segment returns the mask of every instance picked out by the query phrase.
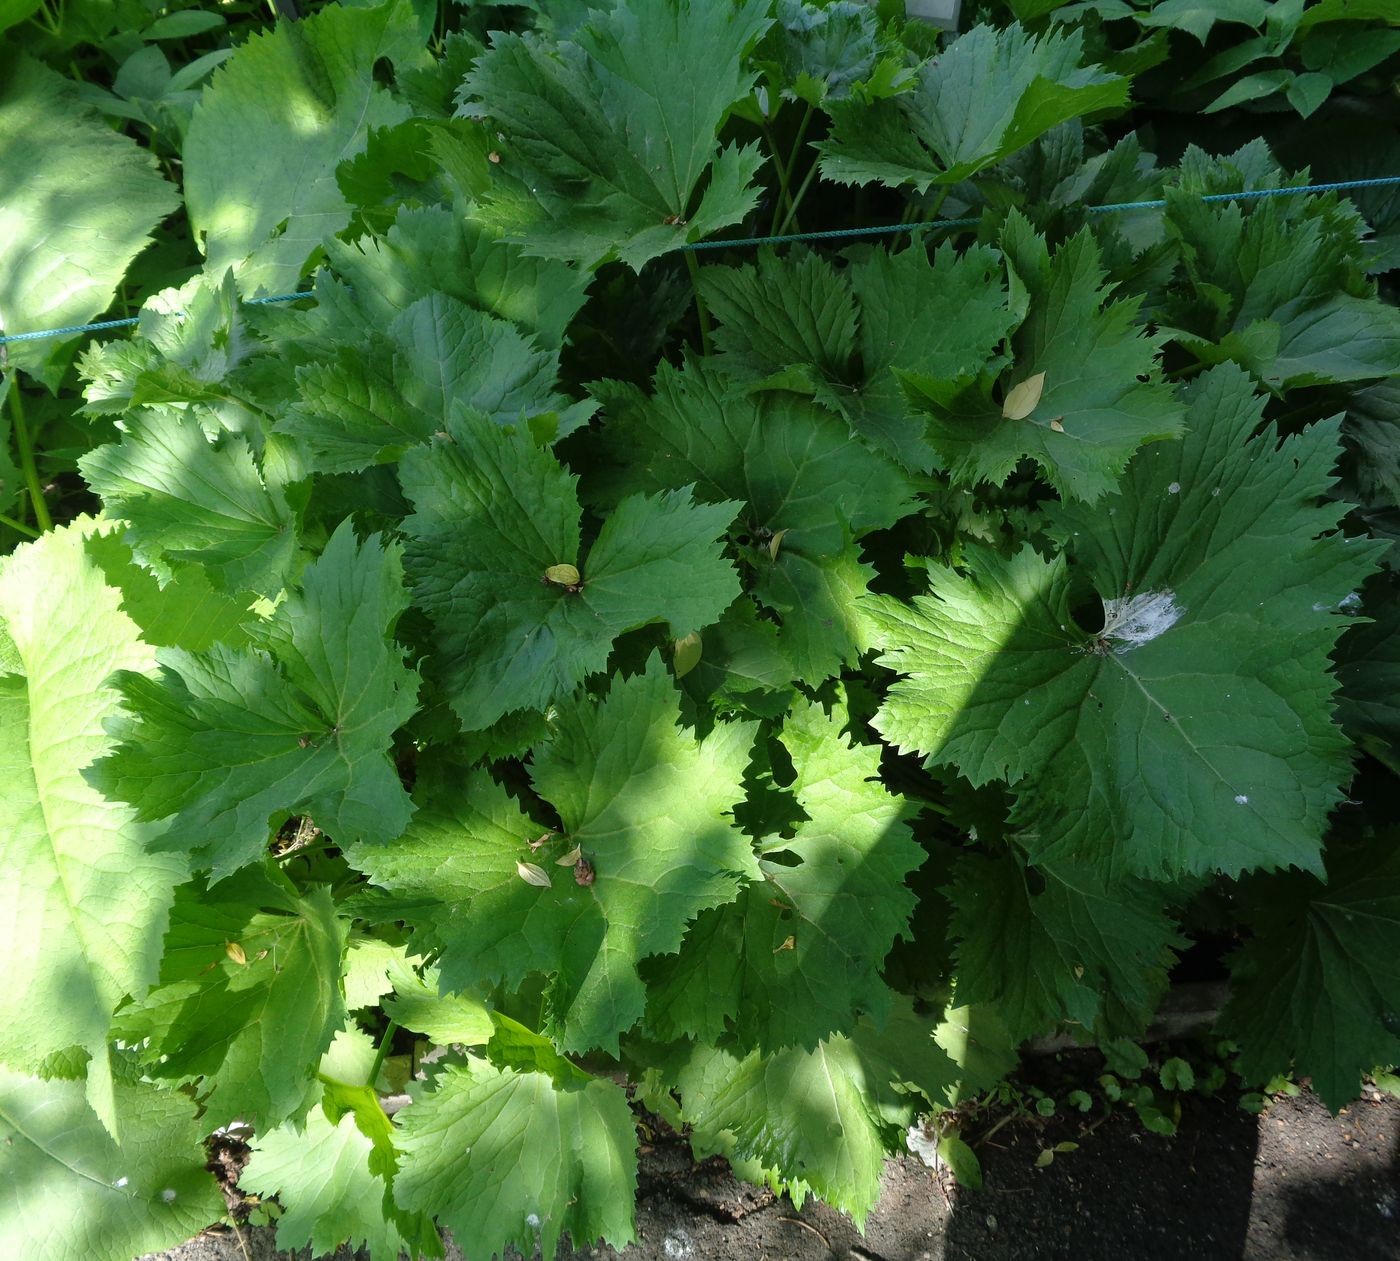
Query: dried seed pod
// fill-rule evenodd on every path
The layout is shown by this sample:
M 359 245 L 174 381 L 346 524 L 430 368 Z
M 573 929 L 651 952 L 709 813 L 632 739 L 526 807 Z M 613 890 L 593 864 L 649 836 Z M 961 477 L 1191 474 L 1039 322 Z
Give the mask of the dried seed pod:
M 516 866 L 519 877 L 527 883 L 540 887 L 550 887 L 551 879 L 548 873 L 541 867 L 533 863 L 517 862 Z
M 236 942 L 230 941 L 225 943 L 225 952 L 228 958 L 233 962 L 241 966 L 246 965 L 247 961 L 246 954 L 242 946 Z
M 589 887 L 595 882 L 596 872 L 592 863 L 585 858 L 580 858 L 573 868 L 575 881 L 580 887 Z
M 577 568 L 571 564 L 564 563 L 548 566 L 544 572 L 545 578 L 551 583 L 568 588 L 578 586 L 580 579 L 580 574 Z
M 567 866 L 576 866 L 581 860 L 581 848 L 576 844 L 572 849 L 562 856 L 555 860 L 556 865 Z
M 675 678 L 679 679 L 691 671 L 700 661 L 703 650 L 703 644 L 699 631 L 691 631 L 686 635 L 675 640 L 673 645 Z
M 1003 418 L 1011 420 L 1027 419 L 1039 403 L 1043 393 L 1046 373 L 1042 372 L 1027 378 L 1009 390 L 1006 395 L 1002 413 Z

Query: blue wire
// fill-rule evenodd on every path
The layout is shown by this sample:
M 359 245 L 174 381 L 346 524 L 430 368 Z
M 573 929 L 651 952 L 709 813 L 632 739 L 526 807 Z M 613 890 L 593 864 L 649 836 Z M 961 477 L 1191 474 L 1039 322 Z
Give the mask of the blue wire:
M 674 252 L 694 252 L 727 248 L 745 248 L 802 242 L 882 236 L 919 232 L 932 229 L 976 226 L 981 219 L 974 217 L 914 223 L 743 238 L 713 239 L 681 244 Z M 1400 185 L 1400 175 L 1289 187 L 1200 195 L 1204 204 L 1310 193 L 1318 193 Z M 0 335 L 0 346 L 133 326 L 139 323 L 139 316 L 16 334 Z M 1166 198 L 1103 204 L 1083 207 L 1088 213 L 1107 213 L 1166 208 Z M 249 305 L 280 303 L 314 296 L 313 290 L 247 299 Z
M 55 337 L 134 326 L 138 324 L 140 317 L 126 318 L 9 335 L 0 335 L 0 346 Z M 248 305 L 279 303 L 314 296 L 314 291 L 303 291 L 294 293 L 254 298 L 242 300 Z

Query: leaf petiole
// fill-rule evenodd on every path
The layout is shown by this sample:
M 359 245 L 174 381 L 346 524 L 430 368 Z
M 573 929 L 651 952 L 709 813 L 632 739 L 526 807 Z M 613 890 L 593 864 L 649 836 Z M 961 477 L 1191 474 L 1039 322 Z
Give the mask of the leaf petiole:
M 395 1021 L 390 1020 L 386 1027 L 370 1069 L 366 1085 L 373 1089 L 382 1068 L 392 1041 L 400 1026 Z
M 712 353 L 709 313 L 700 292 L 699 279 L 699 268 L 694 251 L 685 250 L 686 263 L 692 284 L 700 334 L 702 352 L 707 356 Z
M 16 447 L 29 495 L 35 520 L 40 533 L 53 529 L 53 522 L 43 495 L 43 490 L 38 475 L 31 438 L 27 425 L 18 381 L 12 377 L 8 382 L 9 387 L 8 394 Z

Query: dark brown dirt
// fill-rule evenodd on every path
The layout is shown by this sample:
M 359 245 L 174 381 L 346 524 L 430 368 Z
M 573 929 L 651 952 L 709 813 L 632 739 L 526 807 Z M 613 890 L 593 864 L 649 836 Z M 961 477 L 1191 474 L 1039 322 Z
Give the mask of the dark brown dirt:
M 979 1149 L 986 1181 L 980 1193 L 958 1188 L 911 1157 L 888 1163 L 880 1202 L 860 1236 L 846 1217 L 813 1202 L 802 1209 L 735 1180 L 720 1161 L 693 1165 L 678 1141 L 660 1141 L 643 1154 L 638 1213 L 639 1242 L 620 1253 L 604 1248 L 562 1253 L 564 1261 L 603 1258 L 640 1261 L 1056 1261 L 1400 1261 L 1400 1099 L 1374 1093 L 1334 1119 L 1312 1096 L 1280 1100 L 1261 1118 L 1241 1111 L 1230 1094 L 1211 1100 L 1187 1097 L 1178 1134 L 1170 1140 L 1145 1132 L 1130 1111 L 1115 1114 L 1043 1170 L 1033 1166 L 1040 1151 L 1058 1142 L 1080 1138 L 1081 1122 L 1063 1120 L 1012 1122 Z M 150 1261 L 241 1261 L 242 1253 L 232 1235 L 209 1235 Z M 278 1259 L 267 1231 L 243 1231 L 252 1261 Z

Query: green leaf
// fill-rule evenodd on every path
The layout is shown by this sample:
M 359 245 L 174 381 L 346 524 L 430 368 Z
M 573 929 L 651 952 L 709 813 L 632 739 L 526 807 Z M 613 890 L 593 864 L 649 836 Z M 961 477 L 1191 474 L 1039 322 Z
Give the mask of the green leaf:
M 1318 71 L 1332 85 L 1346 83 L 1378 65 L 1400 48 L 1400 30 L 1383 31 L 1372 28 L 1355 29 L 1341 26 L 1329 25 L 1322 30 L 1311 32 L 1301 46 L 1302 63 L 1312 71 Z M 1311 77 L 1300 74 L 1300 79 Z
M 1302 14 L 1298 24 L 1301 29 L 1307 30 L 1321 23 L 1345 20 L 1361 22 L 1379 20 L 1396 24 L 1396 15 L 1388 0 L 1320 0 Z
M 873 6 L 842 0 L 820 6 L 796 0 L 778 0 L 774 24 L 760 49 L 760 58 L 772 53 L 782 84 L 782 94 L 789 99 L 801 99 L 813 105 L 850 96 L 854 87 L 867 81 L 875 74 L 881 49 L 878 34 L 878 19 Z
M 1232 358 L 1275 389 L 1392 376 L 1400 363 L 1400 310 L 1376 298 L 1374 285 L 1365 278 L 1364 223 L 1352 205 L 1332 195 L 1317 197 L 1283 196 L 1252 198 L 1249 203 L 1203 203 L 1201 194 L 1302 184 L 1302 176 L 1283 181 L 1266 147 L 1257 142 L 1226 158 L 1210 159 L 1193 147 L 1183 156 L 1181 188 L 1166 190 L 1168 232 L 1178 243 L 1193 290 L 1181 290 L 1167 300 L 1165 313 L 1176 340 L 1207 364 Z
M 489 228 L 443 208 L 402 206 L 394 223 L 383 236 L 364 236 L 349 244 L 333 239 L 327 242 L 327 252 L 338 274 L 354 289 L 357 297 L 376 324 L 385 325 L 416 300 L 437 292 L 513 323 L 548 351 L 560 350 L 567 327 L 584 302 L 589 273 L 549 260 L 531 258 Z
M 999 405 L 990 392 L 991 374 L 966 382 L 913 371 L 899 373 L 914 398 L 922 400 L 930 413 L 929 436 L 956 480 L 1002 482 L 1025 456 L 1037 460 L 1049 482 L 1066 497 L 1094 501 L 1112 489 L 1132 454 L 1144 444 L 1180 434 L 1183 411 L 1172 390 L 1160 380 L 1156 354 L 1162 338 L 1142 331 L 1135 299 L 1110 304 L 1098 250 L 1090 230 L 1082 229 L 1051 256 L 1045 243 L 1018 212 L 1011 213 L 1002 232 L 1002 249 L 1029 299 L 1029 311 L 1011 340 L 1013 362 L 1003 375 L 1004 401 Z M 1020 400 L 1015 390 L 1042 376 L 1039 395 Z M 1024 415 L 1010 416 L 1017 401 L 1031 403 Z
M 876 437 L 891 428 L 891 418 L 913 418 L 920 431 L 920 446 L 927 449 L 926 419 L 910 406 L 903 383 L 906 373 L 954 381 L 1000 365 L 999 349 L 1017 319 L 1007 300 L 1005 269 L 993 249 L 975 244 L 960 254 L 947 244 L 929 254 L 919 245 L 895 254 L 873 250 L 866 259 L 853 263 L 849 275 L 861 311 L 859 353 L 867 378 L 839 402 L 856 432 Z M 884 449 L 900 454 L 888 439 Z
M 169 13 L 155 20 L 140 33 L 145 40 L 184 39 L 226 26 L 227 22 L 222 14 L 198 9 L 185 9 Z
M 206 1157 L 201 1140 L 207 1126 L 196 1119 L 194 1103 L 181 1094 L 119 1076 L 113 1087 L 123 1141 L 118 1147 L 87 1103 L 81 1082 L 36 1079 L 0 1067 L 0 1247 L 5 1255 L 30 1261 L 107 1261 L 176 1247 L 225 1214 L 225 1205 L 217 1186 L 204 1168 Z
M 171 820 L 161 846 L 186 850 L 216 882 L 265 852 L 271 827 L 293 813 L 308 814 L 342 845 L 363 837 L 387 842 L 402 831 L 413 809 L 388 756 L 393 734 L 414 713 L 418 679 L 389 637 L 406 600 L 396 546 L 386 549 L 374 535 L 360 545 L 347 518 L 303 577 L 302 588 L 283 601 L 261 634 L 266 649 L 232 649 L 218 643 L 205 652 L 159 649 L 160 674 L 153 678 L 122 671 L 116 679 L 132 715 L 113 725 L 120 746 L 89 771 L 93 783 L 109 795 L 135 804 L 140 818 Z
M 1159 1075 L 1162 1086 L 1165 1090 L 1186 1091 L 1194 1090 L 1196 1083 L 1195 1074 L 1190 1064 L 1180 1057 L 1171 1057 L 1162 1063 Z
M 1400 351 L 1400 310 L 1375 298 L 1338 294 L 1319 303 L 1303 299 L 1279 307 L 1272 318 L 1245 329 L 1239 344 L 1243 352 L 1234 357 L 1245 366 L 1257 371 L 1265 383 L 1283 388 L 1400 375 L 1396 368 Z
M 28 20 L 40 7 L 42 0 L 0 0 L 0 33 Z
M 862 1011 L 881 1021 L 889 1012 L 890 992 L 880 976 L 881 964 L 897 936 L 906 932 L 915 900 L 904 881 L 926 856 L 907 831 L 910 806 L 879 784 L 879 747 L 852 745 L 842 733 L 848 717 L 839 707 L 828 716 L 819 705 L 798 701 L 783 727 L 783 739 L 798 773 L 791 790 L 806 816 L 790 839 L 773 836 L 761 842 L 763 882 L 746 889 L 736 902 L 701 915 L 678 955 L 659 959 L 649 978 L 648 1026 L 665 1039 L 693 1036 L 712 1041 L 728 1028 L 741 1046 L 771 1051 L 791 1044 L 811 1048 L 830 1033 L 849 1029 Z
M 188 865 L 174 854 L 150 852 L 159 829 L 139 822 L 131 809 L 104 799 L 83 780 L 82 769 L 114 744 L 103 728 L 118 715 L 117 695 L 103 685 L 112 670 L 149 671 L 154 657 L 83 549 L 93 524 L 83 520 L 19 548 L 0 562 L 0 640 L 7 640 L 0 682 L 0 790 L 6 824 L 0 832 L 0 866 L 10 874 L 0 898 L 0 954 L 5 960 L 0 995 L 0 1062 L 33 1070 L 48 1054 L 76 1045 L 105 1058 L 111 1012 L 128 995 L 141 995 L 156 978 L 169 905 Z
M 794 389 L 821 397 L 820 382 L 834 386 L 848 379 L 856 346 L 857 314 L 849 280 L 821 255 L 800 247 L 780 255 L 768 246 L 759 250 L 756 264 L 733 267 L 706 266 L 699 271 L 699 292 L 718 324 L 712 337 L 722 355 L 725 369 L 745 381 L 772 388 Z M 798 376 L 797 367 L 810 370 Z
M 354 1011 L 368 1007 L 377 1007 L 384 996 L 393 993 L 394 983 L 390 973 L 397 975 L 399 970 L 407 967 L 405 946 L 392 944 L 377 937 L 363 937 L 352 934 L 343 969 L 343 986 L 347 1009 Z
M 741 554 L 753 570 L 753 596 L 781 618 L 780 646 L 800 678 L 815 683 L 858 657 L 870 644 L 871 626 L 855 601 L 874 572 L 860 560 L 857 541 L 869 532 L 895 524 L 912 506 L 913 484 L 891 460 L 850 442 L 846 425 L 823 409 L 790 394 L 755 396 L 708 364 L 692 362 L 679 372 L 663 363 L 656 375 L 653 397 L 617 382 L 595 383 L 590 389 L 609 413 L 603 438 L 623 471 L 609 489 L 614 493 L 694 485 L 697 499 L 742 502 L 740 537 L 751 541 Z M 781 533 L 781 544 L 775 557 L 769 543 Z M 632 459 L 638 451 L 647 453 L 645 464 Z
M 1118 1038 L 1100 1045 L 1105 1058 L 1106 1065 L 1111 1072 L 1131 1081 L 1137 1080 L 1148 1065 L 1148 1055 L 1139 1043 L 1125 1038 Z
M 367 1249 L 372 1261 L 396 1261 L 409 1247 L 409 1238 L 420 1244 L 433 1229 L 426 1217 L 396 1208 L 384 1169 L 376 1169 L 377 1146 L 358 1126 L 354 1112 L 345 1112 L 334 1122 L 322 1107 L 313 1107 L 301 1125 L 286 1123 L 254 1137 L 252 1154 L 239 1177 L 240 1189 L 268 1198 L 276 1195 L 283 1210 L 276 1225 L 276 1248 L 291 1251 L 309 1247 L 322 1256 L 345 1246 Z M 441 1246 L 435 1251 L 425 1248 L 426 1256 L 442 1256 Z
M 233 382 L 239 368 L 266 348 L 250 333 L 231 270 L 218 283 L 199 275 L 182 286 L 153 294 L 141 307 L 137 337 L 94 344 L 83 354 L 79 366 L 86 383 L 84 412 L 101 414 L 125 412 L 135 407 L 153 407 L 176 423 L 187 419 L 191 409 L 162 409 L 162 404 L 197 403 L 201 420 L 211 411 L 218 422 L 208 427 L 246 434 L 263 419 L 239 396 Z
M 798 251 L 781 257 L 761 250 L 755 267 L 701 269 L 701 293 L 720 323 L 713 336 L 728 372 L 759 387 L 808 394 L 847 418 L 854 432 L 913 471 L 927 471 L 935 460 L 924 434 L 926 422 L 909 404 L 899 378 L 904 371 L 953 380 L 972 375 L 986 367 L 1016 320 L 1005 300 L 1004 266 L 989 247 L 974 246 L 960 256 L 947 244 L 930 256 L 918 245 L 893 255 L 883 250 L 870 251 L 841 272 L 821 256 Z
M 1301 117 L 1306 118 L 1312 115 L 1329 97 L 1335 85 L 1333 80 L 1329 75 L 1322 73 L 1303 73 L 1296 76 L 1286 87 L 1285 94 L 1289 103 Z
M 733 900 L 742 884 L 759 876 L 758 863 L 746 838 L 725 818 L 744 794 L 740 783 L 753 737 L 753 724 L 721 724 L 702 742 L 678 726 L 679 696 L 656 655 L 643 676 L 615 683 L 601 704 L 582 697 L 561 708 L 553 741 L 535 752 L 531 775 L 537 793 L 555 808 L 565 830 L 558 836 L 532 822 L 483 771 L 464 777 L 453 767 L 419 772 L 424 809 L 392 847 L 354 846 L 350 862 L 406 901 L 404 917 L 423 925 L 414 944 L 441 950 L 442 983 L 452 990 L 502 983 L 516 987 L 533 971 L 553 976 L 545 997 L 551 1032 L 566 1052 L 604 1046 L 616 1054 L 618 1036 L 641 1018 L 646 994 L 636 970 L 641 959 L 678 949 L 687 925 L 701 910 Z M 555 862 L 576 847 L 594 868 L 594 882 L 582 886 L 571 869 Z M 549 875 L 544 888 L 523 880 L 516 866 L 526 861 Z
M 217 588 L 229 592 L 249 592 L 268 597 L 278 595 L 289 579 L 297 542 L 295 520 L 280 487 L 266 483 L 244 439 L 227 434 L 218 445 L 210 444 L 196 419 L 188 416 L 131 418 L 121 442 L 96 448 L 79 460 L 79 467 L 92 489 L 103 498 L 106 513 L 129 521 L 125 537 L 137 559 L 168 580 L 171 562 L 198 562 Z
M 431 1092 L 423 1093 L 399 1115 L 403 1161 L 393 1189 L 400 1208 L 434 1213 L 468 1255 L 490 1256 L 512 1245 L 528 1254 L 538 1245 L 546 1261 L 555 1257 L 561 1233 L 567 1232 L 575 1246 L 588 1246 L 601 1238 L 619 1249 L 635 1239 L 636 1133 L 625 1094 L 613 1083 L 597 1079 L 562 1090 L 546 1074 L 499 1069 L 480 1061 L 448 1066 Z
M 6 242 L 0 264 L 0 333 L 15 334 L 85 323 L 107 309 L 131 261 L 147 244 L 155 227 L 180 204 L 175 189 L 158 175 L 155 157 L 96 117 L 65 80 L 26 56 L 0 57 L 0 240 Z M 67 337 L 6 346 L 7 362 L 56 387 L 68 358 Z M 93 187 L 101 187 L 102 197 L 91 196 Z
M 393 998 L 383 1004 L 384 1014 L 401 1026 L 423 1035 L 439 1045 L 485 1045 L 496 1031 L 490 1012 L 480 1000 L 465 994 L 439 994 L 439 970 L 431 968 L 421 978 L 411 969 L 400 965 L 393 969 L 394 988 Z
M 417 603 L 433 619 L 437 632 L 438 664 L 445 674 L 452 705 L 467 729 L 481 729 L 513 710 L 542 708 L 570 695 L 587 674 L 604 669 L 615 638 L 627 630 L 664 621 L 679 636 L 717 620 L 739 592 L 738 581 L 717 540 L 736 513 L 736 503 L 695 504 L 687 488 L 623 500 L 609 516 L 586 555 L 580 555 L 581 514 L 571 477 L 547 450 L 480 418 L 450 423 L 449 438 L 405 454 L 400 479 L 417 512 L 403 524 L 409 537 L 407 564 Z M 579 583 L 552 582 L 549 571 L 566 565 L 582 577 Z
M 495 1030 L 486 1048 L 487 1058 L 497 1067 L 545 1073 L 561 1087 L 585 1085 L 592 1077 L 557 1051 L 551 1041 L 509 1017 L 497 1012 L 492 1014 Z
M 514 326 L 443 294 L 432 294 L 408 304 L 364 344 L 337 344 L 333 360 L 298 367 L 296 377 L 301 400 L 274 428 L 303 440 L 322 472 L 347 472 L 392 460 L 447 430 L 464 411 L 487 417 L 499 425 L 515 424 L 543 413 L 558 413 L 553 423 L 559 437 L 586 422 L 593 406 L 571 403 L 554 391 L 558 356 L 539 348 Z M 360 317 L 372 322 L 377 304 L 363 306 Z
M 1364 604 L 1350 592 L 1339 605 L 1339 610 L 1358 611 L 1363 607 L 1367 619 L 1349 626 L 1338 645 L 1336 673 L 1342 687 L 1338 699 L 1338 719 L 1353 739 L 1370 737 L 1391 751 L 1393 768 L 1400 765 L 1400 592 L 1377 579 L 1367 586 Z
M 957 991 L 959 1002 L 993 1004 L 1017 1044 L 1070 1020 L 1088 1032 L 1142 1032 L 1166 986 L 1172 946 L 1183 945 L 1164 910 L 1164 891 L 1139 880 L 1119 880 L 1107 886 L 1085 871 L 1053 867 L 1029 871 L 1010 849 L 993 857 L 970 853 L 959 858 L 948 894 L 955 907 L 951 926 L 957 938 Z
M 934 1028 L 934 1039 L 959 1069 L 958 1077 L 945 1092 L 945 1099 L 933 1099 L 934 1104 L 953 1106 L 991 1090 L 1014 1070 L 1019 1062 L 1019 1040 L 1014 1040 L 996 1007 L 964 1005 L 945 1009 L 941 1022 Z
M 178 565 L 163 589 L 152 572 L 135 562 L 130 548 L 116 533 L 91 536 L 87 542 L 87 552 L 101 569 L 106 583 L 120 592 L 122 611 L 136 624 L 142 641 L 156 647 L 179 647 L 197 651 L 206 649 L 220 641 L 236 647 L 246 643 L 250 635 L 246 623 L 256 618 L 250 611 L 251 597 L 246 593 L 240 598 L 213 589 L 203 568 L 195 563 Z
M 317 1095 L 316 1064 L 347 1017 L 339 979 L 346 932 L 325 885 L 300 898 L 257 867 L 238 874 L 210 889 L 197 882 L 181 888 L 172 911 L 158 987 L 119 1014 L 117 1035 L 141 1046 L 147 1074 L 171 1084 L 196 1081 L 206 1129 L 243 1117 L 264 1131 L 302 1114 Z
M 1201 110 L 1201 114 L 1209 114 L 1251 101 L 1261 99 L 1289 87 L 1295 80 L 1294 71 L 1280 68 L 1263 71 L 1241 77 Z
M 972 1148 L 956 1134 L 948 1134 L 938 1141 L 937 1155 L 949 1168 L 958 1184 L 972 1190 L 980 1190 L 983 1184 L 980 1162 Z M 1046 1152 L 1041 1155 L 1051 1154 Z
M 1350 545 L 1334 532 L 1344 506 L 1322 503 L 1338 453 L 1337 424 L 1329 420 L 1278 443 L 1271 428 L 1250 439 L 1263 410 L 1241 371 L 1219 368 L 1189 391 L 1188 434 L 1179 443 L 1152 446 L 1135 458 L 1119 493 L 1093 509 L 1066 506 L 1054 514 L 1057 532 L 1104 603 L 1101 629 L 1079 628 L 1070 617 L 1071 572 L 1064 555 L 1046 562 L 1027 546 L 1011 559 L 968 548 L 966 575 L 933 569 L 933 593 L 906 605 L 884 596 L 864 601 L 879 630 L 880 662 L 899 673 L 874 724 L 898 748 L 926 753 L 931 763 L 953 765 L 975 785 L 1003 778 L 1017 790 L 1016 822 L 1033 863 L 1083 863 L 1105 881 L 1127 873 L 1157 878 L 1288 866 L 1317 870 L 1325 818 L 1351 774 L 1347 746 L 1333 724 L 1327 654 L 1343 626 L 1329 611 L 1366 576 L 1379 552 L 1372 544 Z
M 476 213 L 539 256 L 575 261 L 588 267 L 616 257 L 638 272 L 649 259 L 739 221 L 757 204 L 758 190 L 751 182 L 763 160 L 757 146 L 720 148 L 716 134 L 731 104 L 749 92 L 755 77 L 743 67 L 744 56 L 768 25 L 766 0 L 714 3 L 703 0 L 621 0 L 608 12 L 595 12 L 568 42 L 556 43 L 535 34 L 497 34 L 489 51 L 476 62 L 463 87 L 463 113 L 487 119 L 501 137 L 499 179 Z
M 374 7 L 331 6 L 297 22 L 281 22 L 264 32 L 255 32 L 217 72 L 193 112 L 182 153 L 190 226 L 215 276 L 234 267 L 242 292 L 280 294 L 294 290 L 306 264 L 323 240 L 349 225 L 351 208 L 337 184 L 336 169 L 343 160 L 364 151 L 371 130 L 403 122 L 409 111 L 373 80 L 375 64 L 384 58 L 403 70 L 425 60 L 410 0 L 388 0 Z
M 694 697 L 707 701 L 720 713 L 746 712 L 756 716 L 779 717 L 786 712 L 788 700 L 787 686 L 796 673 L 780 647 L 778 628 L 771 621 L 761 618 L 752 600 L 741 596 L 717 623 L 705 629 L 700 660 L 684 678 L 683 688 Z
M 1039 39 L 1016 25 L 1000 30 L 978 25 L 919 68 L 913 91 L 873 103 L 835 102 L 828 108 L 833 120 L 830 138 L 817 144 L 823 177 L 842 184 L 880 183 L 890 188 L 910 185 L 922 193 L 934 184 L 955 184 L 1019 150 L 1062 123 L 1098 111 L 1115 110 L 1127 104 L 1129 80 L 1083 63 L 1083 39 L 1080 30 L 1054 31 Z
M 784 1180 L 805 1182 L 816 1195 L 853 1217 L 859 1228 L 877 1199 L 885 1156 L 903 1149 L 903 1133 L 925 1106 L 919 1100 L 939 1098 L 957 1071 L 932 1040 L 930 1027 L 914 1016 L 906 1000 L 883 1027 L 863 1019 L 849 1035 L 835 1034 L 809 1052 L 795 1047 L 766 1057 L 757 1051 L 741 1058 L 724 1051 L 698 1046 L 678 1077 L 684 1119 L 695 1128 L 694 1144 L 715 1145 L 727 1133 L 733 1154 L 781 1171 Z
M 1257 30 L 1262 27 L 1269 11 L 1268 0 L 1190 0 L 1159 0 L 1148 12 L 1135 15 L 1140 25 L 1150 28 L 1167 27 L 1190 32 L 1201 44 L 1205 43 L 1212 28 L 1217 22 L 1247 25 Z
M 1231 999 L 1221 1017 L 1221 1030 L 1241 1044 L 1236 1068 L 1248 1080 L 1261 1082 L 1292 1067 L 1297 1074 L 1311 1076 L 1313 1088 L 1333 1113 L 1359 1095 L 1362 1076 L 1376 1066 L 1400 1062 L 1400 900 L 1400 852 L 1392 835 L 1347 856 L 1329 857 L 1326 883 L 1296 873 L 1261 884 L 1250 906 L 1254 936 L 1231 960 Z

